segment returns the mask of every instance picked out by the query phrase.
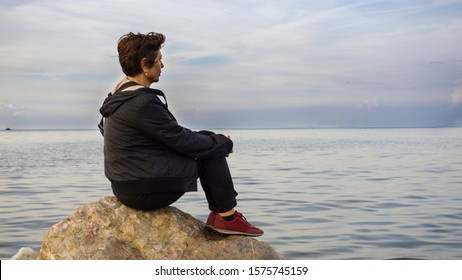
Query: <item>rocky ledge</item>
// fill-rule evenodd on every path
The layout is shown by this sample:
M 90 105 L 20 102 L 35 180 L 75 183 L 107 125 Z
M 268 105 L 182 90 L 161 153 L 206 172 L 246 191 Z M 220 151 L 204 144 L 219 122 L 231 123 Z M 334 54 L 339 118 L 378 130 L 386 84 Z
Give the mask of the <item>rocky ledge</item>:
M 74 260 L 131 260 L 135 259 L 158 260 L 184 260 L 188 259 L 203 260 L 233 259 L 238 260 L 257 260 L 284 259 L 269 244 L 252 238 L 241 236 L 226 236 L 207 231 L 204 223 L 174 207 L 167 207 L 154 211 L 142 211 L 129 208 L 123 205 L 114 197 L 103 197 L 97 202 L 84 205 L 76 209 L 70 217 L 54 225 L 45 234 L 40 252 L 36 254 L 29 249 L 23 248 L 11 259 L 28 259 L 53 260 L 57 259 Z

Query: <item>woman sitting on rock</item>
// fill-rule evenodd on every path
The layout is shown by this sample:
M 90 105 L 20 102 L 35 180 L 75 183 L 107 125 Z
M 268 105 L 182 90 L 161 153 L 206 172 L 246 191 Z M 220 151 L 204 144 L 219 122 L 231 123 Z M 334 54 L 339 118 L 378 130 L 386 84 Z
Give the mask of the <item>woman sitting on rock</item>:
M 199 178 L 211 211 L 206 223 L 207 228 L 225 234 L 238 234 L 252 236 L 259 236 L 263 234 L 262 230 L 251 225 L 240 212 L 235 210 L 237 193 L 234 188 L 226 159 L 233 149 L 233 143 L 229 137 L 208 131 L 195 132 L 181 126 L 169 110 L 164 93 L 159 90 L 150 88 L 151 84 L 159 81 L 163 66 L 161 48 L 165 40 L 165 35 L 151 32 L 147 34 L 130 33 L 121 37 L 118 42 L 119 61 L 123 71 L 127 77 L 117 84 L 113 91 L 104 102 L 100 110 L 106 121 L 99 123 L 104 137 L 104 160 L 106 177 L 110 180 L 113 192 L 120 202 L 129 207 L 142 210 L 155 210 L 172 204 L 187 192 L 197 190 L 197 179 Z

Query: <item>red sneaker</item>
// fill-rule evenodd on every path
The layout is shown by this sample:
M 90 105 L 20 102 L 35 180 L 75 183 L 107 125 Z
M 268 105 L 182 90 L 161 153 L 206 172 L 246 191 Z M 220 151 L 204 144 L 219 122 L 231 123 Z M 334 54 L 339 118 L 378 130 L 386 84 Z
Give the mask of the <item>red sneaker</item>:
M 261 236 L 264 232 L 262 230 L 250 224 L 242 214 L 241 212 L 235 211 L 234 218 L 232 221 L 227 221 L 215 212 L 211 212 L 208 217 L 206 224 L 206 228 L 219 233 L 230 235 L 235 235 L 256 236 L 254 237 Z

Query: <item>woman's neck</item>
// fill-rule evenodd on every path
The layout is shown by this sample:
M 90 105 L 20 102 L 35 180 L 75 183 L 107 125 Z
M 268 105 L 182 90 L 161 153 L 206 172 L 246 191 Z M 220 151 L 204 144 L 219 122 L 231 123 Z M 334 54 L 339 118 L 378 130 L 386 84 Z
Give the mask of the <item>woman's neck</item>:
M 132 77 L 131 76 L 127 77 L 127 79 L 141 85 L 146 87 L 149 88 L 151 84 L 151 82 L 146 78 L 144 74 L 141 73 L 137 75 Z

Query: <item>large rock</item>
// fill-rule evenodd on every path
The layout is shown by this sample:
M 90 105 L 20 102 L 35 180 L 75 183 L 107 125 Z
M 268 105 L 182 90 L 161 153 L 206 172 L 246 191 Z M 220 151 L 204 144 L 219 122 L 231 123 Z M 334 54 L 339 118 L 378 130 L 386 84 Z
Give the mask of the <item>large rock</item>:
M 75 210 L 70 217 L 56 224 L 45 234 L 39 254 L 39 259 L 72 259 L 87 260 L 104 259 L 108 260 L 123 259 L 163 259 L 167 260 L 198 259 L 283 259 L 269 244 L 248 237 L 240 236 L 226 236 L 215 234 L 204 229 L 205 224 L 198 220 L 174 207 L 168 207 L 154 211 L 143 211 L 131 209 L 123 205 L 114 197 L 103 197 L 98 202 L 87 204 Z

